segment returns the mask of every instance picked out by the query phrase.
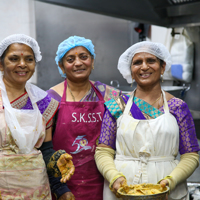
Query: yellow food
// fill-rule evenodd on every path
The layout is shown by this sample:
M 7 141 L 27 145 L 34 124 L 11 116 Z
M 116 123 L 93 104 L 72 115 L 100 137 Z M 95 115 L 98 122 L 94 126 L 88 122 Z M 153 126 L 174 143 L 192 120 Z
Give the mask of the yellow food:
M 157 184 L 149 184 L 145 183 L 134 185 L 129 185 L 129 187 L 125 181 L 119 189 L 118 192 L 123 195 L 147 195 L 158 194 L 163 192 L 166 191 L 167 188 L 163 188 L 161 185 Z
M 57 163 L 57 165 L 62 175 L 61 182 L 66 183 L 66 181 L 68 181 L 74 173 L 75 169 L 75 168 L 72 161 L 72 156 L 70 154 L 64 153 L 66 154 L 62 154 L 58 160 Z

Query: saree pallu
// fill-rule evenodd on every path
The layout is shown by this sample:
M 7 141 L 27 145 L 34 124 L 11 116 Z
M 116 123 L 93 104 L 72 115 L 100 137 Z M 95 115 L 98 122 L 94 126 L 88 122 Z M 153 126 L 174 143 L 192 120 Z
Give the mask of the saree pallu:
M 16 144 L 8 127 L 5 120 L 5 115 L 2 102 L 1 93 L 0 89 L 0 150 L 0 185 L 1 199 L 6 200 L 34 200 L 50 200 L 51 198 L 50 188 L 48 178 L 46 171 L 46 167 L 43 158 L 42 153 L 36 149 L 41 146 L 44 140 L 45 136 L 45 129 L 48 122 L 49 124 L 54 114 L 48 114 L 46 118 L 44 114 L 54 112 L 55 113 L 58 107 L 58 103 L 54 100 L 47 96 L 46 98 L 37 103 L 37 104 L 40 111 L 43 116 L 43 129 L 32 153 L 28 154 L 18 154 L 19 149 Z M 22 109 L 31 109 L 31 105 L 28 97 L 26 92 L 25 94 L 15 100 L 16 101 L 11 102 L 11 106 L 15 108 Z M 51 112 L 47 111 L 51 108 Z
M 1 148 L 0 157 L 0 186 L 1 196 L 2 200 L 23 200 L 21 199 L 28 200 L 50 200 L 51 198 L 50 189 L 47 175 L 46 174 L 46 167 L 41 152 L 37 151 L 33 154 L 16 154 L 9 150 L 4 149 L 6 148 Z

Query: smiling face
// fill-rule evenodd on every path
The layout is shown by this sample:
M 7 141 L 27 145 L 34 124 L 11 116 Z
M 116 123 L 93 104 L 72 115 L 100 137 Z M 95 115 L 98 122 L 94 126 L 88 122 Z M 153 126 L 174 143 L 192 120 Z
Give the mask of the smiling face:
M 79 82 L 87 80 L 89 80 L 89 76 L 91 73 L 92 68 L 94 61 L 94 60 L 91 55 L 87 49 L 81 46 L 79 46 L 70 50 L 70 51 L 66 53 L 62 60 L 62 62 L 59 62 L 59 65 L 63 72 L 64 73 L 66 73 L 67 78 L 71 81 L 75 82 Z
M 140 87 L 152 87 L 159 84 L 160 86 L 160 77 L 164 72 L 166 63 L 162 63 L 164 64 L 161 66 L 160 61 L 157 57 L 153 55 L 148 53 L 142 52 L 143 53 L 139 53 L 135 54 L 132 60 L 131 69 L 132 77 Z
M 4 59 L 0 61 L 0 70 L 4 72 L 4 74 L 3 78 L 4 82 L 13 85 L 24 85 L 26 84 L 27 80 L 29 80 L 33 74 L 35 70 L 35 61 L 34 54 L 32 50 L 28 45 L 15 43 L 9 46 L 5 53 Z

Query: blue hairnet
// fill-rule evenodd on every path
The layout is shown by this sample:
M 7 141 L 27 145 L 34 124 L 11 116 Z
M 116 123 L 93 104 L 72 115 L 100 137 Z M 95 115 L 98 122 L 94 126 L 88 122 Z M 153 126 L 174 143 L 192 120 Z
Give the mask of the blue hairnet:
M 66 74 L 63 73 L 59 66 L 58 62 L 61 61 L 61 60 L 67 52 L 73 48 L 78 46 L 82 46 L 86 48 L 91 54 L 95 59 L 95 54 L 94 45 L 93 45 L 91 40 L 89 39 L 85 39 L 84 37 L 76 36 L 70 36 L 70 37 L 59 44 L 58 49 L 56 53 L 56 55 L 55 60 L 58 67 L 59 72 L 62 77 L 66 78 Z

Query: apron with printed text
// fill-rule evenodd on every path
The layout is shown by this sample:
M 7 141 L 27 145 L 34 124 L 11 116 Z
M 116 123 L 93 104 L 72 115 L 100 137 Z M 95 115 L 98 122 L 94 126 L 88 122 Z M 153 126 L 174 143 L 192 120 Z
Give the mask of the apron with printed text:
M 178 153 L 179 143 L 179 128 L 176 120 L 174 116 L 169 112 L 169 108 L 166 100 L 164 91 L 162 91 L 164 102 L 164 114 L 154 119 L 146 120 L 141 120 L 135 119 L 131 116 L 129 114 L 132 104 L 134 95 L 134 91 L 128 101 L 123 114 L 117 119 L 117 129 L 116 148 L 115 165 L 118 171 L 122 172 L 125 176 L 127 180 L 128 185 L 132 184 L 151 183 L 156 184 L 160 180 L 169 175 L 178 164 L 178 160 L 174 160 Z M 187 186 L 185 181 L 177 186 L 170 194 L 168 198 L 170 200 L 176 199 L 183 200 L 189 199 L 188 194 Z M 103 200 L 120 200 L 109 190 L 109 183 L 105 180 L 104 187 L 104 191 Z
M 75 173 L 67 183 L 68 187 L 74 195 L 76 200 L 86 200 L 90 199 L 101 200 L 103 199 L 103 177 L 99 172 L 96 166 L 94 158 L 95 150 L 98 143 L 98 139 L 100 134 L 101 125 L 104 111 L 104 100 L 101 94 L 95 87 L 91 82 L 91 85 L 99 98 L 99 102 L 66 102 L 66 93 L 67 83 L 65 80 L 65 85 L 64 92 L 62 97 L 57 121 L 55 133 L 53 137 L 53 145 L 55 150 L 63 149 L 68 153 L 72 155 L 75 168 Z

